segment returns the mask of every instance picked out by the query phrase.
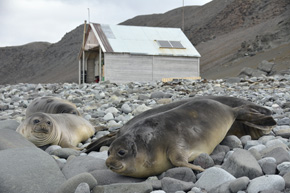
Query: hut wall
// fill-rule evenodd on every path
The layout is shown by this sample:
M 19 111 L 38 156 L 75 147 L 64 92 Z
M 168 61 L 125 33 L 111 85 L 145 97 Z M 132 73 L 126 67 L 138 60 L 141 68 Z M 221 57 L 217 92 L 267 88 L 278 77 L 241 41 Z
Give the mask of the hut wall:
M 148 82 L 157 80 L 161 80 L 164 78 L 173 78 L 196 77 L 200 77 L 199 68 L 199 58 L 164 56 L 138 55 L 111 53 L 105 53 L 105 69 L 104 67 L 105 75 L 105 80 L 109 80 L 112 82 L 129 82 L 133 81 L 142 82 Z
M 122 54 L 106 53 L 105 56 L 105 69 L 104 67 L 105 80 L 109 80 L 112 82 L 127 82 L 134 81 L 145 82 L 152 81 L 152 64 L 153 60 L 152 56 L 140 55 Z
M 153 65 L 153 80 L 161 80 L 164 78 L 175 78 L 194 77 L 198 77 L 200 76 L 199 69 L 199 58 L 187 57 L 178 57 L 158 56 L 154 56 Z

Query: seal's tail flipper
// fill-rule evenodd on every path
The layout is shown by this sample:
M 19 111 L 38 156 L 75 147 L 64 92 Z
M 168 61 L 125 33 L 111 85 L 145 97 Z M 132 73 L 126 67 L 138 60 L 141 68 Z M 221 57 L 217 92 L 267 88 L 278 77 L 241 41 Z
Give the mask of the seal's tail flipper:
M 117 133 L 119 132 L 114 132 L 116 133 L 111 133 L 100 138 L 93 142 L 89 145 L 86 148 L 85 153 L 88 153 L 92 151 L 99 151 L 99 149 L 103 146 L 110 146 L 110 145 L 117 137 Z
M 245 105 L 245 106 L 238 107 L 236 108 L 237 112 L 236 122 L 237 121 L 241 123 L 245 126 L 244 129 L 248 128 L 246 129 L 250 132 L 247 134 L 254 135 L 258 135 L 269 134 L 273 128 L 276 124 L 276 122 L 273 118 L 272 116 L 266 115 L 261 113 L 255 109 L 251 108 L 251 106 L 249 106 Z M 254 130 L 252 131 L 251 132 L 250 130 Z M 253 137 L 257 138 L 254 136 L 253 136 Z

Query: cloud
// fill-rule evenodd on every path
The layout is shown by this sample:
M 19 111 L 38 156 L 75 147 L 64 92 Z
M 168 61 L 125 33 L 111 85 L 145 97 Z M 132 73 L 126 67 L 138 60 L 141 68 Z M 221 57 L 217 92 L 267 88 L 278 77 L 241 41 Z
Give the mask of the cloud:
M 116 24 L 139 15 L 158 13 L 163 13 L 172 9 L 182 6 L 182 0 L 176 1 L 178 0 L 144 0 L 142 1 L 130 0 L 65 0 L 0 0 L 0 24 L 1 28 L 0 33 L 0 47 L 25 44 L 35 41 L 46 41 L 54 43 L 60 40 L 66 32 L 69 32 L 81 24 L 88 19 L 88 7 L 90 11 L 90 21 L 100 23 Z M 199 6 L 211 0 L 203 0 L 195 1 L 185 0 L 185 5 L 195 4 Z

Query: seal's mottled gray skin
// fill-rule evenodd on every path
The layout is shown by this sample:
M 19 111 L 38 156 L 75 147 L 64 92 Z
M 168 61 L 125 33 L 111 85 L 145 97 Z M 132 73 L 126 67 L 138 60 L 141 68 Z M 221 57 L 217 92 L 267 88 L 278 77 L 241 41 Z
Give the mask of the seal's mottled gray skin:
M 74 114 L 80 116 L 80 112 L 79 112 L 74 104 L 66 100 L 60 98 L 47 96 L 49 97 L 45 97 L 37 98 L 30 103 L 26 110 L 26 117 L 28 117 L 34 113 L 38 112 L 42 112 L 46 113 L 55 114 L 65 113 Z
M 159 174 L 172 167 L 188 167 L 195 170 L 204 171 L 201 167 L 188 163 L 193 160 L 202 153 L 210 154 L 214 149 L 224 138 L 235 121 L 237 121 L 254 128 L 261 129 L 266 133 L 270 132 L 272 128 L 276 123 L 271 116 L 262 114 L 250 105 L 233 108 L 215 100 L 196 98 L 175 106 L 175 107 L 163 105 L 162 110 L 155 110 L 152 115 L 152 111 L 136 117 L 137 120 L 133 120 L 120 129 L 116 139 L 112 143 L 108 151 L 109 156 L 106 162 L 107 166 L 113 171 L 122 175 L 137 177 L 141 178 Z

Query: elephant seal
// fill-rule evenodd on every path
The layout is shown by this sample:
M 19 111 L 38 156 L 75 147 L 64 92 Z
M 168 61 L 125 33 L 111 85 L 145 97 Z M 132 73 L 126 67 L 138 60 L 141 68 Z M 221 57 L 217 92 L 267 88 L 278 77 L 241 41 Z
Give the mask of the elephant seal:
M 72 114 L 50 114 L 39 112 L 33 114 L 24 120 L 19 126 L 16 131 L 25 137 L 34 144 L 39 147 L 47 145 L 59 145 L 64 148 L 70 148 L 77 149 L 77 144 L 88 139 L 90 137 L 95 133 L 94 127 L 86 120 L 80 116 L 76 116 Z
M 34 113 L 39 112 L 49 113 L 54 114 L 65 113 L 74 114 L 79 116 L 81 115 L 74 104 L 66 100 L 60 98 L 48 96 L 44 97 L 37 98 L 30 103 L 26 110 L 26 117 L 28 117 Z
M 188 167 L 194 170 L 204 171 L 201 167 L 189 163 L 202 153 L 210 154 L 214 149 L 224 138 L 234 122 L 239 121 L 245 124 L 262 130 L 266 133 L 270 132 L 276 122 L 271 116 L 265 115 L 254 109 L 249 105 L 244 105 L 239 107 L 233 108 L 212 99 L 194 99 L 164 111 L 156 113 L 150 116 L 146 116 L 142 119 L 134 120 L 121 128 L 116 138 L 112 143 L 108 151 L 108 158 L 106 162 L 107 167 L 113 171 L 122 175 L 142 178 L 159 174 L 173 167 Z
M 270 116 L 272 113 L 272 111 L 264 107 L 255 104 L 255 103 L 242 99 L 234 97 L 222 96 L 203 96 L 199 97 L 196 97 L 173 102 L 169 104 L 159 106 L 155 108 L 146 111 L 136 116 L 125 124 L 122 128 L 122 130 L 125 130 L 141 120 L 146 118 L 175 108 L 191 101 L 203 99 L 209 99 L 217 101 L 230 107 L 237 107 L 245 105 L 254 109 L 260 113 L 266 115 Z M 235 120 L 235 121 L 229 130 L 227 135 L 236 135 L 237 137 L 241 137 L 245 135 L 251 135 L 252 139 L 257 139 L 265 134 L 264 131 L 259 128 L 247 125 L 242 122 Z M 87 148 L 86 152 L 94 151 L 98 151 L 101 146 L 108 146 L 119 136 L 119 132 L 115 132 L 105 136 L 90 144 Z

